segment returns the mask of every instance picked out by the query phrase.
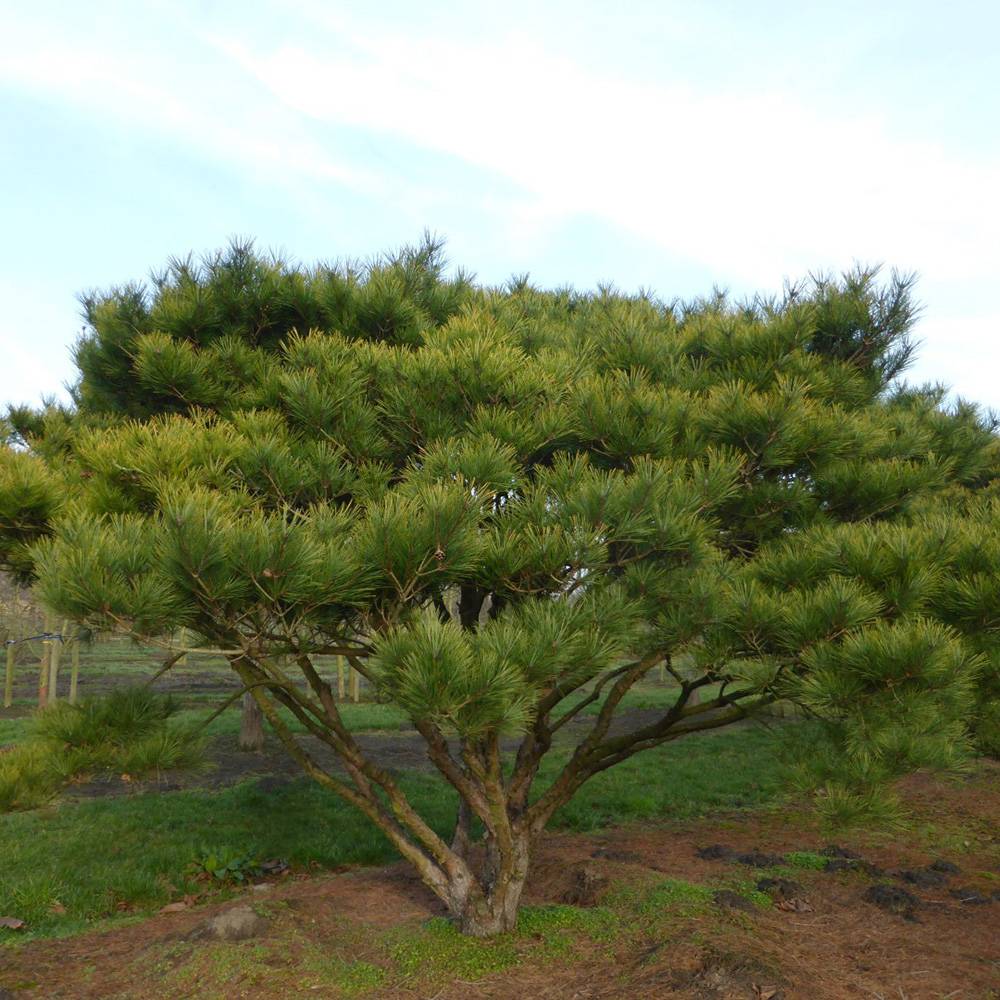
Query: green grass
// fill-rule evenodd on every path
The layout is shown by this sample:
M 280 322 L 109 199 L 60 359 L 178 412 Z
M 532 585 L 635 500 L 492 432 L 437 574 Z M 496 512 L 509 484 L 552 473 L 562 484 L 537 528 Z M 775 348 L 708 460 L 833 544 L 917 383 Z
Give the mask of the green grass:
M 19 743 L 26 738 L 31 728 L 32 720 L 30 716 L 25 716 L 14 718 L 0 718 L 0 746 Z
M 232 705 L 202 729 L 217 705 L 221 705 L 223 698 L 215 694 L 211 703 L 192 707 L 187 698 L 177 700 L 183 705 L 171 718 L 183 727 L 198 728 L 208 739 L 233 737 L 234 742 L 240 728 L 241 716 L 239 703 Z M 356 732 L 411 731 L 413 726 L 403 711 L 394 705 L 365 702 L 341 704 L 341 713 L 349 729 Z M 14 718 L 0 719 L 0 746 L 25 742 L 33 734 L 33 714 Z M 304 732 L 306 728 L 289 712 L 282 707 L 280 711 L 285 721 L 294 732 Z
M 376 731 L 412 731 L 412 724 L 404 712 L 396 706 L 371 702 L 341 704 L 339 708 L 346 727 L 355 732 Z M 240 728 L 241 716 L 239 705 L 235 704 L 224 711 L 205 728 L 205 735 L 210 738 L 231 737 L 235 740 Z M 176 720 L 199 728 L 212 714 L 213 706 L 186 707 L 177 713 Z M 305 732 L 305 727 L 286 709 L 279 707 L 279 712 L 285 722 L 293 732 Z M 221 703 L 222 699 L 216 696 L 216 702 Z
M 298 866 L 384 863 L 396 857 L 388 842 L 362 815 L 306 779 L 265 794 L 253 780 L 219 792 L 199 791 L 139 795 L 61 804 L 32 812 L 7 815 L 0 825 L 0 912 L 27 920 L 31 934 L 74 933 L 92 922 L 117 915 L 122 905 L 147 913 L 195 886 L 188 884 L 187 869 L 207 843 L 262 858 L 281 857 Z M 402 782 L 434 826 L 443 832 L 454 815 L 455 799 L 438 781 L 417 775 Z M 61 903 L 66 913 L 52 913 L 53 902 Z
M 664 817 L 691 818 L 722 810 L 756 807 L 775 800 L 789 784 L 790 767 L 781 754 L 784 743 L 783 734 L 755 726 L 678 740 L 632 758 L 593 778 L 555 817 L 556 825 L 583 832 L 618 823 Z M 555 769 L 552 761 L 543 768 L 543 779 Z
M 680 689 L 669 677 L 665 683 L 654 678 L 641 681 L 629 690 L 621 701 L 619 711 L 651 709 L 666 709 L 674 705 L 680 693 Z M 709 685 L 700 691 L 701 701 L 708 701 L 717 694 L 720 685 Z M 595 702 L 584 709 L 584 714 L 597 716 L 601 707 L 600 702 Z M 582 691 L 590 691 L 590 685 L 584 687 Z
M 90 923 L 119 915 L 123 906 L 136 912 L 151 912 L 185 891 L 188 867 L 206 844 L 259 858 L 280 857 L 297 867 L 382 864 L 398 857 L 383 836 L 355 810 L 304 777 L 274 791 L 262 792 L 254 779 L 220 791 L 202 789 L 57 803 L 32 812 L 8 814 L 0 823 L 0 912 L 27 920 L 29 936 L 74 933 Z M 723 808 L 758 806 L 775 801 L 782 786 L 783 766 L 776 761 L 777 734 L 747 727 L 731 732 L 692 737 L 651 751 L 596 778 L 556 817 L 554 826 L 582 830 L 637 820 L 692 817 Z M 440 833 L 449 833 L 457 805 L 453 791 L 433 774 L 409 773 L 400 781 L 417 808 Z M 66 912 L 51 912 L 56 900 Z

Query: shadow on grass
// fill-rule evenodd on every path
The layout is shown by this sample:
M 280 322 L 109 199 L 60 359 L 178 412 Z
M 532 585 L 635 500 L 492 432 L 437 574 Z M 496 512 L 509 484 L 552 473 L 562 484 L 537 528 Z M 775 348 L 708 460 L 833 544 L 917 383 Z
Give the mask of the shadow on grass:
M 220 791 L 194 790 L 59 803 L 31 812 L 6 815 L 0 823 L 0 913 L 27 921 L 27 937 L 75 933 L 96 921 L 151 911 L 195 887 L 189 881 L 189 863 L 208 844 L 264 858 L 281 857 L 295 867 L 331 867 L 389 863 L 399 857 L 380 832 L 356 811 L 304 777 L 273 789 L 255 779 Z M 781 733 L 750 727 L 734 731 L 693 737 L 647 752 L 595 778 L 556 817 L 553 826 L 582 831 L 638 820 L 689 818 L 722 809 L 758 807 L 777 800 L 789 772 L 780 758 Z M 433 774 L 406 773 L 399 780 L 416 807 L 439 833 L 449 833 L 457 807 L 453 791 Z M 550 762 L 541 778 L 552 778 L 559 761 Z M 0 931 L 0 942 L 15 940 L 9 932 Z

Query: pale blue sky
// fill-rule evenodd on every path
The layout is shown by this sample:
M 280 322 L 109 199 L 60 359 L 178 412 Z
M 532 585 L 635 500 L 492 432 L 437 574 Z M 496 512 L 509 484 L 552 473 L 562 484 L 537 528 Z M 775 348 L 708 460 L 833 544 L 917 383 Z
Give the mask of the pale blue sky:
M 784 279 L 875 260 L 920 273 L 923 348 L 911 379 L 944 381 L 965 397 L 1000 408 L 1000 75 L 996 58 L 1000 5 L 992 2 L 651 2 L 363 3 L 280 2 L 0 0 L 0 329 L 4 369 L 0 401 L 36 401 L 73 376 L 68 347 L 80 329 L 76 293 L 145 276 L 172 254 L 210 251 L 243 234 L 302 261 L 368 255 L 418 239 L 425 227 L 447 237 L 450 257 L 490 284 L 527 270 L 538 283 L 652 288 L 665 298 L 703 294 L 717 284 L 741 293 L 779 290 Z

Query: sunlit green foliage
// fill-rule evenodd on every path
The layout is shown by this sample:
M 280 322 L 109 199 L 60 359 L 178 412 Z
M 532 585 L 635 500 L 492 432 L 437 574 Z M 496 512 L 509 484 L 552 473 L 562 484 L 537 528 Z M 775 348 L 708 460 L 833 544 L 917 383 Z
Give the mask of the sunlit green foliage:
M 389 775 L 364 767 L 309 656 L 342 652 L 409 715 L 491 839 L 538 829 L 593 775 L 663 741 L 733 722 L 778 699 L 795 701 L 820 720 L 827 737 L 812 756 L 831 802 L 915 767 L 958 765 L 973 743 L 996 748 L 1000 571 L 1000 453 L 994 421 L 967 404 L 947 407 L 939 390 L 900 388 L 895 382 L 913 351 L 911 280 L 863 270 L 790 288 L 782 298 L 738 304 L 721 297 L 672 306 L 645 295 L 538 291 L 523 281 L 495 290 L 447 276 L 439 245 L 428 244 L 370 264 L 301 270 L 238 245 L 204 262 L 175 261 L 153 283 L 85 297 L 88 331 L 77 346 L 79 411 L 72 433 L 21 423 L 32 454 L 7 453 L 0 485 L 6 563 L 38 574 L 43 599 L 72 618 L 150 635 L 187 627 L 225 654 L 261 703 L 281 702 L 355 767 L 349 787 L 330 774 L 323 779 L 366 809 L 403 851 L 408 837 L 438 866 L 449 849 L 409 811 Z M 616 708 L 631 686 L 661 663 L 675 675 L 679 696 L 655 721 L 610 726 Z M 582 723 L 577 751 L 542 794 L 528 795 L 556 730 Z M 513 770 L 501 774 L 499 739 L 524 737 Z M 454 758 L 447 737 L 463 741 Z

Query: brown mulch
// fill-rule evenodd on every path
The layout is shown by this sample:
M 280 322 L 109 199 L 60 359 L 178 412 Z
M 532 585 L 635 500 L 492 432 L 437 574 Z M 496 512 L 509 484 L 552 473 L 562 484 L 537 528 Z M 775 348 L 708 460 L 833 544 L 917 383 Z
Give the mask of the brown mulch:
M 387 988 L 366 995 L 393 1000 L 558 1000 L 610 1000 L 616 998 L 711 1000 L 831 1000 L 854 998 L 913 1000 L 985 1000 L 1000 997 L 1000 898 L 978 904 L 961 901 L 953 889 L 974 890 L 985 900 L 1000 886 L 1000 767 L 993 766 L 972 781 L 946 783 L 919 775 L 901 787 L 916 818 L 905 835 L 844 834 L 836 844 L 885 874 L 796 870 L 802 897 L 748 914 L 720 907 L 694 915 L 657 939 L 628 938 L 611 959 L 596 947 L 573 959 L 526 962 L 501 974 L 424 989 L 417 986 Z M 248 981 L 229 992 L 162 992 L 162 978 L 171 961 L 186 962 L 203 944 L 187 940 L 211 916 L 239 902 L 190 907 L 133 924 L 62 940 L 33 942 L 0 950 L 0 998 L 5 986 L 17 1000 L 80 1000 L 220 996 L 267 1000 L 287 996 L 339 996 L 331 988 L 301 987 L 302 948 L 324 949 L 349 938 L 363 956 L 366 937 L 414 924 L 444 911 L 405 865 L 281 879 L 264 892 L 247 891 L 246 900 L 280 905 L 285 916 L 274 922 L 266 942 L 288 967 L 287 987 L 276 993 Z M 697 852 L 717 843 L 742 856 L 822 849 L 829 843 L 808 813 L 783 812 L 723 817 L 683 824 L 634 826 L 592 835 L 553 833 L 540 844 L 525 902 L 565 902 L 585 882 L 597 885 L 649 884 L 651 877 L 713 884 L 728 876 L 756 880 L 758 871 L 721 851 Z M 878 906 L 864 898 L 873 885 L 889 885 L 910 891 L 917 904 L 910 916 Z M 900 872 L 926 871 L 935 862 L 960 868 L 930 887 L 908 884 Z M 921 816 L 949 831 L 943 844 L 921 832 Z

